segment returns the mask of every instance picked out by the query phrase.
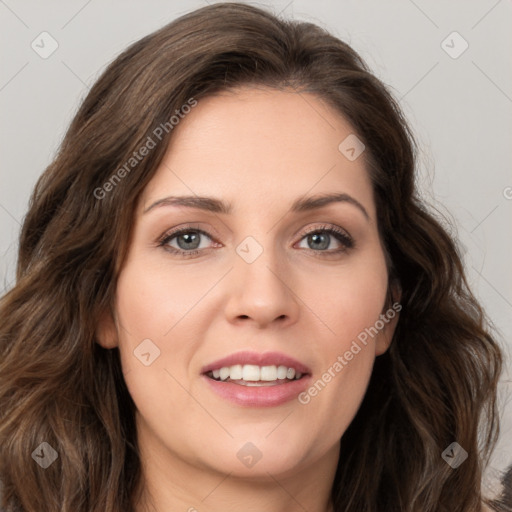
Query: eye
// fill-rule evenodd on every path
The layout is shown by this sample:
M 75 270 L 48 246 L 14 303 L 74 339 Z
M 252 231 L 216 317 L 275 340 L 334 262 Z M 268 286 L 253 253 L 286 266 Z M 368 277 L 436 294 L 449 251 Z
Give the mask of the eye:
M 185 257 L 196 255 L 207 247 L 201 247 L 201 238 L 213 239 L 206 231 L 198 228 L 186 227 L 165 234 L 163 238 L 158 245 L 165 248 L 168 251 L 172 253 L 181 255 Z M 172 243 L 176 243 L 177 247 L 172 245 Z
M 347 233 L 339 228 L 332 226 L 324 226 L 310 229 L 303 237 L 308 245 L 307 249 L 311 249 L 315 252 L 324 252 L 323 256 L 341 253 L 346 251 L 346 250 L 354 247 L 354 241 Z M 337 249 L 326 251 L 334 240 L 338 242 L 341 247 Z
M 316 227 L 309 230 L 302 236 L 301 241 L 304 239 L 309 246 L 305 248 L 322 256 L 330 256 L 344 252 L 354 247 L 354 241 L 343 229 L 330 225 L 326 226 Z M 211 247 L 202 245 L 203 238 L 213 241 L 212 235 L 198 227 L 189 226 L 166 233 L 158 243 L 158 247 L 162 247 L 169 252 L 184 257 L 189 257 L 197 255 L 201 252 Z M 337 242 L 340 247 L 329 250 L 328 249 L 332 242 Z

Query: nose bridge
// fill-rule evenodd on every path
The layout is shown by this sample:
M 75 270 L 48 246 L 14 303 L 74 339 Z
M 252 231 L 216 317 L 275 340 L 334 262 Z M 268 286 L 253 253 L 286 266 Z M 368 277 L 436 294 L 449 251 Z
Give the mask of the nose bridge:
M 229 302 L 228 313 L 232 318 L 242 316 L 251 318 L 259 323 L 266 323 L 283 316 L 290 317 L 296 316 L 297 304 L 286 278 L 287 273 L 284 267 L 282 259 L 276 250 L 272 235 L 264 235 L 247 236 L 235 248 L 237 256 L 234 267 L 232 277 L 235 288 Z
M 250 287 L 253 289 L 257 289 L 262 296 L 271 292 L 274 297 L 277 297 L 283 285 L 282 281 L 278 277 L 279 273 L 283 273 L 283 266 L 278 264 L 279 258 L 271 234 L 254 236 L 250 235 L 243 239 L 236 247 L 236 252 L 238 257 L 235 266 L 235 271 L 238 275 L 239 280 L 244 283 L 244 287 Z

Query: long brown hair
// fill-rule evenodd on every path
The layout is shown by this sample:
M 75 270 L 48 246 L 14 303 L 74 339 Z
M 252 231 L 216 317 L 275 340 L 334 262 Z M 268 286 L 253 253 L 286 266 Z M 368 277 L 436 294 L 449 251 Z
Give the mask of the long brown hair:
M 237 3 L 219 3 L 190 12 L 130 46 L 108 66 L 87 95 L 69 128 L 56 157 L 37 182 L 21 232 L 16 283 L 0 302 L 0 477 L 4 485 L 3 505 L 7 512 L 129 512 L 134 510 L 134 489 L 140 489 L 142 477 L 134 419 L 134 404 L 125 385 L 117 349 L 105 350 L 94 340 L 101 315 L 112 314 L 118 272 L 128 247 L 136 202 L 159 165 L 174 131 L 169 119 L 184 106 L 221 90 L 255 84 L 317 95 L 348 120 L 367 149 L 364 154 L 374 188 L 380 234 L 387 254 L 390 280 L 401 288 L 401 315 L 390 350 L 377 358 L 364 401 L 341 441 L 340 457 L 332 492 L 335 512 L 480 511 L 482 473 L 498 435 L 496 390 L 503 358 L 484 314 L 467 285 L 458 247 L 439 219 L 422 202 L 415 187 L 416 144 L 396 101 L 353 49 L 314 24 L 283 20 L 259 8 Z M 460 468 L 452 469 L 440 455 L 455 440 L 470 455 Z M 44 441 L 55 450 L 59 458 L 44 470 L 31 455 Z M 142 158 L 140 150 L 150 139 L 157 142 Z

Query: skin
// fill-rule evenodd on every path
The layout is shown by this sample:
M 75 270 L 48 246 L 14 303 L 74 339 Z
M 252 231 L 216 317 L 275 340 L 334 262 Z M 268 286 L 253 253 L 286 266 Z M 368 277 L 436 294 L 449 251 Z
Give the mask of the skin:
M 372 188 L 363 157 L 350 162 L 338 149 L 338 144 L 355 131 L 337 112 L 309 93 L 245 87 L 201 100 L 176 128 L 163 162 L 143 193 L 134 217 L 134 230 L 129 252 L 119 275 L 114 319 L 106 317 L 99 327 L 98 342 L 106 348 L 119 347 L 125 380 L 138 410 L 136 419 L 145 481 L 144 499 L 137 504 L 137 511 L 239 511 L 241 503 L 247 512 L 304 510 L 322 512 L 331 510 L 329 496 L 338 460 L 339 440 L 355 415 L 365 393 L 375 358 L 389 348 L 398 313 L 366 346 L 305 406 L 296 399 L 275 407 L 259 408 L 238 406 L 214 394 L 200 375 L 202 366 L 240 350 L 281 351 L 310 366 L 314 383 L 341 356 L 364 329 L 373 326 L 385 309 L 388 274 L 378 230 Z M 174 227 L 193 224 L 211 235 L 200 235 L 200 254 L 185 258 L 158 246 L 158 240 Z M 213 196 L 233 204 L 232 214 L 214 213 L 186 207 L 162 206 L 143 212 L 156 201 L 171 195 Z M 350 202 L 332 203 L 314 211 L 291 213 L 289 208 L 296 198 L 334 192 L 349 194 L 363 206 L 369 218 Z M 348 250 L 333 235 L 325 234 L 327 249 L 318 249 L 304 231 L 336 225 L 353 238 L 356 246 Z M 254 262 L 248 264 L 235 250 L 248 235 L 254 238 L 264 250 Z M 142 340 L 150 338 L 161 354 L 147 367 L 133 353 Z M 253 443 L 263 456 L 252 468 L 243 466 L 236 454 L 247 442 Z M 188 251 L 183 235 L 168 242 L 167 246 Z

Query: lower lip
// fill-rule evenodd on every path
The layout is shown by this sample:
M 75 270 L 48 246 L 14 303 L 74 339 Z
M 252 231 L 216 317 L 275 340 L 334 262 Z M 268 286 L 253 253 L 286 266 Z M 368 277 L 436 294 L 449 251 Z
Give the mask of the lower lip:
M 246 386 L 224 381 L 219 381 L 212 379 L 205 375 L 201 376 L 206 379 L 207 383 L 216 394 L 225 399 L 240 406 L 251 407 L 271 407 L 283 404 L 294 399 L 303 391 L 307 388 L 310 377 L 308 375 L 304 376 L 300 379 L 285 383 L 271 386 Z

